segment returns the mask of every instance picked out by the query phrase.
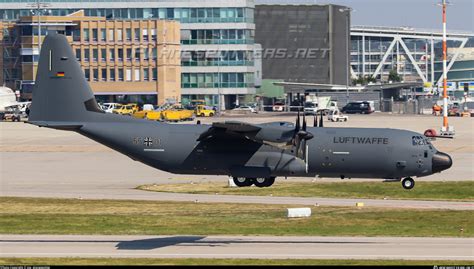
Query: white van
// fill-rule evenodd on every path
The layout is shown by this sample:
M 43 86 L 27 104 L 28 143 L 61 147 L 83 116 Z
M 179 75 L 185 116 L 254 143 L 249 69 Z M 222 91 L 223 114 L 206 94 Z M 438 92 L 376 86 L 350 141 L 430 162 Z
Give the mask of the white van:
M 146 111 L 151 111 L 155 110 L 155 109 L 154 105 L 150 104 L 144 104 L 143 106 L 143 110 Z
M 121 105 L 118 103 L 103 103 L 101 106 L 102 110 L 103 110 L 107 113 L 112 113 L 113 110 L 119 106 Z

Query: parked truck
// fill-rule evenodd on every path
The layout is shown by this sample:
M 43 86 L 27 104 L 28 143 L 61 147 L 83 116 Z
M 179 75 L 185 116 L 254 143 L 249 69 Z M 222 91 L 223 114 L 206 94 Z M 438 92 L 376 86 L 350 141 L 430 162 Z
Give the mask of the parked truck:
M 304 113 L 307 114 L 315 114 L 320 112 L 322 111 L 326 116 L 330 112 L 338 109 L 337 103 L 336 101 L 332 101 L 330 96 L 319 97 L 311 94 L 306 96 L 306 99 L 304 107 Z

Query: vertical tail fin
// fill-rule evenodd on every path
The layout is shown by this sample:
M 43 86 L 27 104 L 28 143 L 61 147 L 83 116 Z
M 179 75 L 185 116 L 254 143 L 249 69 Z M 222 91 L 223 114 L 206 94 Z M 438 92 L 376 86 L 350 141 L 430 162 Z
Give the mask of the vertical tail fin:
M 49 34 L 44 40 L 40 54 L 40 58 L 33 95 L 29 118 L 29 122 L 34 124 L 47 126 L 50 125 L 60 125 L 67 122 L 83 122 L 94 118 L 91 113 L 103 112 L 98 106 L 93 94 L 81 68 L 65 36 L 57 34 Z

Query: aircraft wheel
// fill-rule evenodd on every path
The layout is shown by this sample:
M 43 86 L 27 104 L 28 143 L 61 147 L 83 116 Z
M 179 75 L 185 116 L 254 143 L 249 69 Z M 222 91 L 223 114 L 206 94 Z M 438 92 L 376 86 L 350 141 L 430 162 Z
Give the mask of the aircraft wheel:
M 267 179 L 265 178 L 256 178 L 254 181 L 255 186 L 262 188 L 260 187 L 266 187 Z
M 247 187 L 252 185 L 253 184 L 253 180 L 251 178 L 237 177 L 233 177 L 233 180 L 236 186 L 241 187 Z
M 270 178 L 266 178 L 266 186 L 264 187 L 269 187 L 273 185 L 275 181 L 276 177 L 268 177 Z
M 267 178 L 256 178 L 254 181 L 255 186 L 260 187 L 269 187 L 274 183 L 275 179 L 275 177 L 269 177 Z
M 408 177 L 402 180 L 402 185 L 404 189 L 412 189 L 414 187 L 415 183 L 415 182 L 412 178 Z

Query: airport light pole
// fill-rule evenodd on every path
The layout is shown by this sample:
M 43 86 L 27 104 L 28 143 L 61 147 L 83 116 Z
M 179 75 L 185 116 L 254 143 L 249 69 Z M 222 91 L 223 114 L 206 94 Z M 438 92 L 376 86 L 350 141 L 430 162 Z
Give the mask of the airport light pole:
M 344 7 L 346 8 L 341 8 L 340 7 L 339 12 L 346 13 L 346 20 L 347 28 L 346 28 L 348 36 L 346 39 L 346 47 L 347 51 L 346 58 L 347 71 L 346 78 L 346 103 L 349 103 L 350 99 L 349 98 L 349 88 L 350 66 L 350 62 L 351 48 L 349 48 L 349 40 L 351 39 L 350 30 L 350 21 L 349 23 L 350 17 L 350 12 L 354 10 L 353 9 L 349 7 Z
M 217 50 L 218 56 L 218 64 L 217 69 L 218 87 L 218 109 L 217 113 L 220 117 L 222 112 L 221 105 L 222 107 L 221 100 L 221 93 L 220 89 L 221 85 L 220 70 L 221 54 L 220 50 L 220 46 L 219 45 Z
M 32 8 L 30 11 L 33 16 L 37 15 L 38 33 L 38 50 L 40 53 L 41 49 L 41 15 L 43 15 L 49 12 L 46 8 L 52 5 L 50 4 L 41 2 L 41 0 L 38 0 L 34 3 L 28 4 L 28 6 Z
M 447 90 L 447 55 L 446 32 L 446 8 L 447 4 L 446 0 L 442 0 L 441 7 L 442 5 L 442 12 L 443 34 L 442 46 L 443 52 L 443 125 L 441 129 L 441 135 L 454 135 L 454 128 L 448 124 L 448 112 L 447 101 L 448 97 Z

